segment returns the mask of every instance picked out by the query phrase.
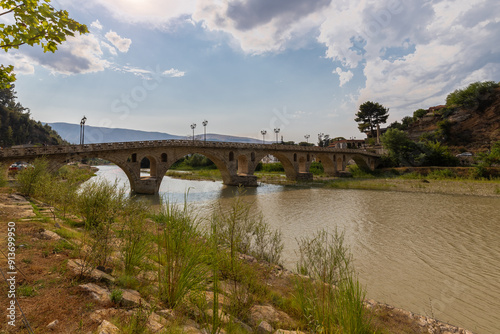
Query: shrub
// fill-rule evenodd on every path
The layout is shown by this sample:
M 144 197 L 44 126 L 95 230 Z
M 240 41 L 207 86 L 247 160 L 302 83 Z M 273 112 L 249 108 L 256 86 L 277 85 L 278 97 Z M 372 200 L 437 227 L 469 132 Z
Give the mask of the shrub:
M 322 164 L 323 163 L 317 162 L 312 162 L 310 166 L 309 172 L 310 172 L 315 175 L 320 175 L 324 173 L 324 168 Z
M 50 177 L 48 170 L 48 163 L 46 159 L 42 158 L 37 158 L 33 163 L 33 167 L 29 167 L 24 169 L 17 174 L 17 184 L 19 192 L 24 195 L 31 196 L 35 195 L 37 190 L 42 184 L 47 182 Z
M 284 172 L 284 168 L 282 164 L 280 162 L 274 163 L 265 163 L 259 162 L 255 169 L 256 171 L 269 172 Z
M 123 297 L 123 290 L 119 289 L 114 289 L 111 293 L 110 298 L 113 303 L 118 304 L 122 301 Z
M 125 200 L 124 190 L 117 187 L 117 183 L 110 183 L 106 181 L 97 181 L 83 184 L 77 196 L 76 203 L 77 209 L 84 219 L 85 225 L 85 230 L 80 248 L 80 254 L 84 264 L 81 269 L 80 276 L 87 272 L 98 265 L 105 266 L 112 251 L 112 243 L 113 233 L 112 226 L 118 216 L 120 211 L 123 207 Z
M 351 165 L 348 167 L 350 172 L 354 178 L 374 178 L 375 176 L 364 170 L 357 165 Z
M 431 172 L 427 175 L 427 178 L 432 179 L 449 179 L 456 178 L 456 174 L 452 171 L 449 169 L 442 169 L 440 170 L 435 170 Z

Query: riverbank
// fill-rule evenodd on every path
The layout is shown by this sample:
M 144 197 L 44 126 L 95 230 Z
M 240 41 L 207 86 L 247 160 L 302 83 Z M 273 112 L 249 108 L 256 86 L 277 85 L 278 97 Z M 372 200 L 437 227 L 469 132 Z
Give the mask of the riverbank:
M 280 185 L 295 186 L 308 186 L 341 189 L 377 190 L 390 191 L 460 195 L 487 196 L 500 197 L 500 179 L 488 180 L 478 180 L 463 178 L 437 178 L 433 176 L 428 177 L 417 174 L 410 174 L 399 176 L 383 177 L 361 178 L 342 178 L 322 176 L 314 176 L 313 182 L 299 182 L 289 181 L 283 173 L 270 173 L 256 172 L 255 174 L 258 178 L 258 182 Z M 219 170 L 199 170 L 197 171 L 170 171 L 165 175 L 175 178 L 189 180 L 222 181 Z
M 191 304 L 174 310 L 167 308 L 156 297 L 156 290 L 150 288 L 156 285 L 153 257 L 148 257 L 147 266 L 132 280 L 123 274 L 119 249 L 113 251 L 112 260 L 104 269 L 108 274 L 95 269 L 82 276 L 79 272 L 83 259 L 78 260 L 79 246 L 83 241 L 82 220 L 76 216 L 66 217 L 54 217 L 55 209 L 41 202 L 34 200 L 29 201 L 15 193 L 9 188 L 1 188 L 0 193 L 0 223 L 3 230 L 9 221 L 16 222 L 17 246 L 16 262 L 20 272 L 18 292 L 21 306 L 32 328 L 39 332 L 64 333 L 68 331 L 83 333 L 105 328 L 118 328 L 124 333 L 131 333 L 132 328 L 142 328 L 140 333 L 203 333 L 203 328 L 209 328 L 214 314 L 212 305 L 219 305 L 218 310 L 224 333 L 308 333 L 307 322 L 302 321 L 293 302 L 294 287 L 299 277 L 277 265 L 267 263 L 246 255 L 238 255 L 239 270 L 251 281 L 228 277 L 220 277 L 218 293 L 214 295 L 214 286 L 209 284 L 203 292 L 204 307 L 198 308 Z M 375 333 L 472 333 L 465 330 L 432 319 L 369 300 L 365 302 Z M 115 236 L 113 243 L 120 244 Z M 0 328 L 6 330 L 5 322 Z

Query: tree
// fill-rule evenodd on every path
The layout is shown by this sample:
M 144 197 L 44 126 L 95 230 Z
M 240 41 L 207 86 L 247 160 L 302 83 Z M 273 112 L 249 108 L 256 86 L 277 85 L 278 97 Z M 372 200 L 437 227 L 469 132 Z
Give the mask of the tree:
M 408 137 L 407 133 L 401 130 L 395 128 L 391 128 L 386 131 L 382 137 L 382 141 L 384 148 L 389 151 L 389 155 L 392 161 L 396 166 L 402 165 L 413 165 L 413 159 L 414 153 L 417 148 L 415 143 Z
M 374 132 L 376 128 L 379 129 L 379 125 L 386 122 L 389 115 L 388 114 L 389 109 L 385 107 L 378 103 L 368 101 L 359 106 L 359 110 L 356 115 L 355 121 L 359 123 L 358 128 L 361 132 L 370 132 L 371 137 L 376 137 Z M 377 135 L 377 142 L 379 142 L 378 133 Z
M 65 41 L 67 36 L 74 36 L 75 31 L 81 34 L 88 33 L 88 29 L 86 25 L 80 23 L 68 17 L 68 12 L 64 10 L 57 10 L 49 4 L 50 0 L 7 0 L 0 3 L 1 11 L 0 16 L 12 17 L 15 23 L 8 25 L 4 23 L 0 23 L 0 48 L 7 52 L 11 49 L 17 49 L 22 45 L 26 44 L 32 46 L 36 44 L 41 46 L 45 52 L 49 51 L 54 52 L 57 50 L 57 45 Z M 16 80 L 13 71 L 14 67 L 11 65 L 6 66 L 2 64 L 0 66 L 0 89 L 6 88 L 10 87 L 10 83 Z
M 453 107 L 457 106 L 460 107 L 480 109 L 488 104 L 491 92 L 495 89 L 500 87 L 499 83 L 492 81 L 487 81 L 483 82 L 475 82 L 463 89 L 458 89 L 448 95 L 446 99 L 446 105 L 449 107 Z
M 422 109 L 417 109 L 419 110 L 415 110 L 413 114 L 413 118 L 416 120 L 421 118 L 427 114 L 428 112 L 428 110 Z

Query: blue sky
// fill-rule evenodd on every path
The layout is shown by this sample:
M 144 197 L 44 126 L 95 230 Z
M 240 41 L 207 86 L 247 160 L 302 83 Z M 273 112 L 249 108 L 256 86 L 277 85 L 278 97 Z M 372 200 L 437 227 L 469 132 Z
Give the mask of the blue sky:
M 303 141 L 306 133 L 315 141 L 318 133 L 340 136 L 363 138 L 354 120 L 359 105 L 368 100 L 378 102 L 391 109 L 389 123 L 411 114 L 414 110 L 444 103 L 447 94 L 474 81 L 500 80 L 500 4 L 497 0 L 437 1 L 389 0 L 352 0 L 346 1 L 324 0 L 181 0 L 88 0 L 84 2 L 72 0 L 51 1 L 53 7 L 69 10 L 70 16 L 89 26 L 90 34 L 68 38 L 55 54 L 45 54 L 37 47 L 25 47 L 0 55 L 1 64 L 14 64 L 17 75 L 16 90 L 20 102 L 31 110 L 34 119 L 46 122 L 78 123 L 84 114 L 89 125 L 165 132 L 177 135 L 190 135 L 190 123 L 197 123 L 196 133 L 203 133 L 202 120 L 208 119 L 207 132 L 261 138 L 260 130 L 268 130 L 267 140 L 271 140 L 273 128 L 278 127 L 285 140 Z

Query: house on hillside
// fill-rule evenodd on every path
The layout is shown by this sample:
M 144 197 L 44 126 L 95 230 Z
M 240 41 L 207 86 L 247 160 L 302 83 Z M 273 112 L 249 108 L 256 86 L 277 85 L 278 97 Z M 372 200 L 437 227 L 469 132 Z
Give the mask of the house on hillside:
M 365 140 L 349 139 L 344 139 L 342 140 L 337 140 L 333 142 L 332 141 L 328 147 L 343 149 L 360 149 L 365 147 Z

